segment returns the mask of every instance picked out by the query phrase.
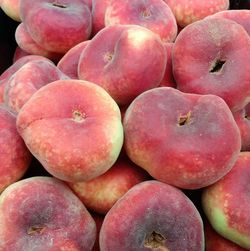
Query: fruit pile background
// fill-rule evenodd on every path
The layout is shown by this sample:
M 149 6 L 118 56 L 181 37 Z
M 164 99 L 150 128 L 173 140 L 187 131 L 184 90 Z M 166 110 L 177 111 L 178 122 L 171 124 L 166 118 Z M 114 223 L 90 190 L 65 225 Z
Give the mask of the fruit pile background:
M 238 66 L 244 92 L 235 103 L 229 98 L 208 97 L 202 100 L 197 96 L 182 98 L 179 90 L 192 95 L 196 87 L 185 89 L 185 78 L 182 74 L 188 61 L 183 61 L 182 46 L 193 42 L 185 32 L 186 27 L 178 27 L 178 32 L 182 32 L 182 37 L 175 37 L 175 26 L 173 30 L 163 38 L 169 43 L 176 43 L 175 51 L 179 53 L 174 62 L 180 68 L 175 70 L 175 77 L 172 73 L 165 78 L 160 72 L 171 60 L 171 52 L 167 56 L 167 61 L 161 56 L 164 49 L 159 38 L 150 40 L 145 56 L 145 66 L 148 58 L 156 63 L 150 67 L 151 72 L 147 76 L 148 67 L 138 77 L 133 71 L 136 67 L 143 68 L 138 63 L 129 68 L 130 60 L 138 60 L 134 57 L 136 49 L 124 41 L 124 49 L 121 53 L 127 53 L 129 59 L 120 65 L 138 82 L 143 82 L 142 89 L 129 91 L 121 84 L 122 94 L 114 88 L 105 83 L 101 85 L 111 96 L 107 95 L 98 87 L 93 88 L 83 81 L 98 82 L 103 76 L 99 61 L 90 60 L 91 53 L 102 50 L 102 46 L 115 32 L 107 30 L 99 40 L 90 44 L 92 37 L 86 33 L 86 44 L 81 44 L 83 51 L 86 46 L 85 57 L 81 57 L 82 65 L 78 65 L 78 75 L 83 82 L 82 89 L 72 80 L 75 72 L 63 74 L 64 63 L 60 60 L 72 46 L 68 49 L 58 46 L 58 51 L 46 52 L 55 65 L 44 62 L 48 76 L 42 77 L 47 83 L 59 81 L 53 86 L 42 89 L 41 95 L 34 96 L 34 101 L 22 108 L 23 98 L 15 99 L 15 89 L 10 95 L 13 86 L 18 83 L 18 79 L 4 91 L 6 98 L 0 108 L 0 135 L 6 134 L 5 129 L 11 127 L 11 148 L 20 147 L 22 161 L 28 164 L 26 170 L 2 189 L 0 180 L 0 243 L 0 251 L 30 251 L 34 250 L 73 251 L 93 250 L 110 251 L 122 250 L 127 251 L 141 250 L 168 251 L 194 251 L 198 250 L 219 251 L 223 250 L 236 251 L 250 250 L 250 206 L 249 197 L 250 167 L 250 141 L 242 143 L 243 133 L 250 138 L 250 111 L 247 105 L 250 95 L 250 64 Z M 149 148 L 155 153 L 165 137 L 164 131 L 167 127 L 152 123 L 147 127 L 147 121 L 162 118 L 160 112 L 154 110 L 154 106 L 170 106 L 171 102 L 192 107 L 191 103 L 185 103 L 184 98 L 208 107 L 196 112 L 202 119 L 204 115 L 208 131 L 212 130 L 208 123 L 214 120 L 218 128 L 226 128 L 222 135 L 218 134 L 215 139 L 209 135 L 206 142 L 201 143 L 190 136 L 187 140 L 192 146 L 197 144 L 204 153 L 208 149 L 213 159 L 208 161 L 214 169 L 212 174 L 201 173 L 198 179 L 193 177 L 192 171 L 183 178 L 174 171 L 176 162 L 189 157 L 192 152 L 187 149 L 185 158 L 178 157 L 184 152 L 178 151 L 185 143 L 181 135 L 175 141 L 168 157 L 174 164 L 169 174 L 165 175 L 160 169 L 162 159 L 160 153 L 170 148 L 159 147 L 159 153 L 151 157 Z M 65 171 L 68 162 L 66 150 L 62 170 L 56 170 L 57 159 L 49 155 L 58 144 L 57 135 L 65 137 L 65 143 L 71 145 L 63 130 L 69 129 L 66 124 L 56 132 L 35 138 L 39 127 L 27 129 L 33 120 L 42 118 L 53 106 L 52 116 L 65 114 L 57 112 L 67 103 L 65 111 L 71 109 L 71 97 L 62 96 L 67 92 L 67 85 L 80 108 L 72 111 L 72 119 L 77 125 L 68 130 L 74 135 L 80 123 L 88 117 L 81 109 L 80 105 L 86 102 L 86 106 L 97 118 L 93 123 L 100 123 L 98 130 L 92 126 L 87 147 L 76 138 L 83 135 L 76 133 L 74 140 L 87 151 L 93 147 L 97 153 L 90 162 L 90 169 L 78 173 L 74 172 L 78 159 Z M 4 75 L 15 63 L 17 43 L 16 32 L 21 22 L 14 20 L 0 8 L 0 96 L 2 92 Z M 33 194 L 42 197 L 45 193 L 54 195 L 52 205 L 56 220 L 52 219 L 51 228 L 49 222 L 43 223 L 46 213 L 40 214 L 43 209 L 49 210 L 46 201 L 48 197 L 38 202 L 36 210 Z M 242 29 L 237 33 L 242 44 L 242 62 L 248 62 L 250 55 L 243 50 L 250 47 L 246 32 Z M 250 10 L 250 0 L 231 0 L 229 10 Z M 48 151 L 36 150 L 36 140 L 50 142 L 45 140 L 48 135 L 56 139 Z M 179 114 L 178 126 L 182 128 L 192 122 L 193 111 Z M 3 167 L 8 154 L 8 141 L 0 140 L 0 159 Z M 143 36 L 151 38 L 151 32 L 135 27 L 129 27 L 127 32 L 132 36 L 141 32 Z M 141 139 L 139 133 L 142 124 L 151 132 L 159 130 L 155 141 L 150 142 L 150 136 L 145 131 Z M 226 60 L 219 58 L 210 69 L 210 73 L 222 69 Z M 60 222 L 65 223 L 65 234 L 53 234 Z M 25 198 L 30 201 L 23 210 L 24 214 L 18 213 L 18 206 Z M 30 184 L 24 182 L 33 177 L 56 177 L 55 180 L 31 180 Z M 248 127 L 236 128 L 237 123 L 241 123 L 242 118 L 247 119 Z M 159 86 L 167 89 L 165 93 L 149 92 Z M 0 163 L 0 175 L 4 181 L 8 175 Z M 140 144 L 153 144 L 145 148 L 148 152 L 140 152 Z M 22 181 L 24 196 L 14 183 Z M 146 161 L 155 159 L 154 167 L 159 167 L 156 172 Z M 44 249 L 42 238 L 54 243 Z M 96 171 L 91 165 L 99 160 L 101 168 Z M 104 59 L 108 62 L 113 60 L 114 54 L 106 54 Z M 88 154 L 83 158 L 79 157 L 79 161 L 88 165 Z M 20 224 L 11 238 L 12 224 Z M 30 77 L 35 70 L 29 61 L 30 72 L 25 73 Z M 120 75 L 111 74 L 110 80 L 118 81 Z M 49 122 L 48 129 L 44 123 L 44 131 L 51 129 L 55 125 Z M 202 154 L 197 157 L 197 162 L 207 160 Z M 164 101 L 167 96 L 178 97 L 173 101 Z M 171 117 L 172 107 L 163 111 Z M 13 125 L 18 127 L 18 134 L 23 142 L 12 132 L 17 129 Z M 28 152 L 21 147 L 22 142 L 28 146 Z M 250 32 L 250 18 L 245 20 Z M 95 101 L 83 97 L 88 93 Z M 159 95 L 155 104 L 148 103 Z M 108 135 L 100 133 L 104 127 Z M 118 34 L 122 34 L 124 28 L 119 28 Z M 11 194 L 17 197 L 16 201 L 11 199 Z M 34 210 L 27 211 L 27 207 L 34 207 Z M 13 118 L 4 110 L 11 111 Z M 227 22 L 220 27 L 229 27 Z M 111 23 L 118 21 L 110 17 Z M 166 69 L 172 71 L 173 64 Z M 34 113 L 34 117 L 28 118 L 30 113 Z M 202 164 L 197 164 L 197 168 L 203 168 Z M 207 27 L 201 23 L 200 29 Z M 72 227 L 75 223 L 79 231 Z M 99 245 L 99 234 L 101 230 L 101 239 Z M 142 99 L 136 98 L 143 93 Z M 154 54 L 149 50 L 154 47 Z M 204 94 L 196 92 L 200 97 Z M 38 85 L 43 85 L 42 79 Z M 88 107 L 103 107 L 94 109 Z M 146 117 L 147 112 L 152 115 Z M 158 219 L 157 223 L 151 219 Z M 154 203 L 149 198 L 154 198 Z M 11 120 L 12 125 L 7 124 Z M 218 165 L 214 164 L 218 159 Z

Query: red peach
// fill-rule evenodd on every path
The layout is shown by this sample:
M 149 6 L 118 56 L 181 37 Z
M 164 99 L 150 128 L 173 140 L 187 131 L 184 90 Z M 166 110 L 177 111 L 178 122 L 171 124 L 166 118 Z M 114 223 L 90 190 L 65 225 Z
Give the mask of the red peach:
M 215 231 L 207 221 L 205 224 L 205 241 L 206 251 L 245 251 L 247 250 L 226 239 Z
M 1 147 L 0 156 L 0 177 L 1 175 L 0 184 L 0 193 L 8 186 L 18 180 L 24 175 L 28 168 L 30 164 L 32 156 L 31 155 L 24 143 L 23 140 L 18 133 L 16 127 L 16 119 L 15 115 L 10 112 L 4 105 L 0 105 L 0 143 Z
M 18 113 L 22 107 L 27 101 L 38 89 L 47 84 L 60 79 L 64 79 L 69 78 L 63 74 L 53 63 L 43 59 L 41 60 L 34 60 L 29 62 L 24 65 L 16 72 L 12 75 L 6 83 L 5 87 L 4 96 L 4 102 L 9 108 L 13 113 Z
M 3 103 L 4 93 L 4 91 L 6 83 L 11 76 L 19 69 L 25 64 L 30 61 L 40 59 L 50 60 L 46 58 L 41 56 L 35 55 L 28 55 L 21 58 L 14 63 L 8 68 L 0 75 L 0 103 Z
M 21 23 L 16 27 L 15 38 L 17 43 L 20 48 L 29 54 L 43 56 L 52 60 L 57 61 L 62 57 L 62 54 L 49 51 L 45 49 L 35 42 L 30 35 L 27 30 L 24 24 L 25 23 Z
M 250 217 L 249 210 L 250 206 L 249 197 L 250 169 L 249 167 L 250 163 L 250 152 L 241 152 L 234 166 L 230 172 L 217 182 L 204 189 L 202 195 L 202 205 L 206 216 L 213 229 L 225 238 L 250 251 Z
M 87 208 L 95 212 L 102 214 L 106 214 L 110 210 L 117 200 L 123 196 L 130 188 L 139 183 L 150 178 L 145 171 L 134 164 L 126 158 L 122 158 L 120 157 L 108 171 L 94 179 L 84 182 L 72 183 L 68 183 L 70 187 L 76 194 Z
M 71 251 L 91 251 L 95 241 L 96 235 L 96 226 L 92 217 L 83 204 L 63 182 L 51 177 L 32 177 L 14 183 L 4 190 L 0 197 L 0 250 L 8 251 L 12 251 L 16 250 L 21 251 L 33 250 L 40 251 L 54 251 L 63 250 Z
M 250 52 L 250 37 L 244 28 L 239 24 L 231 20 L 223 18 L 206 18 L 202 20 L 194 22 L 183 29 L 179 34 L 174 44 L 172 57 L 174 77 L 176 81 L 178 89 L 184 92 L 200 94 L 213 94 L 219 96 L 225 100 L 230 109 L 234 112 L 241 109 L 249 102 L 250 96 L 250 90 L 249 86 L 250 80 Z
M 57 66 L 62 72 L 68 76 L 73 79 L 78 79 L 78 65 L 80 57 L 80 56 L 82 52 L 90 41 L 88 40 L 83 42 L 82 42 L 71 48 L 60 60 L 57 64 Z
M 49 51 L 60 53 L 66 53 L 71 48 L 77 44 L 88 39 L 91 33 L 92 21 L 91 13 L 89 8 L 85 1 L 79 0 L 61 0 L 57 1 L 51 0 L 39 0 L 35 1 L 25 0 L 20 1 L 20 16 L 29 34 L 36 43 Z
M 194 205 L 182 191 L 174 187 L 158 181 L 145 181 L 134 186 L 119 200 L 116 203 L 105 216 L 100 232 L 100 250 L 105 251 L 129 251 L 160 250 L 164 251 L 173 250 L 186 250 L 199 251 L 204 250 L 204 236 L 202 219 L 198 211 Z
M 95 36 L 86 47 L 82 53 L 79 61 L 78 70 L 79 79 L 87 80 L 97 84 L 105 89 L 119 105 L 125 105 L 129 103 L 138 95 L 146 90 L 153 88 L 159 85 L 163 77 L 166 66 L 166 53 L 163 43 L 157 35 L 148 29 L 144 27 L 136 25 L 115 25 L 106 27 Z
M 177 32 L 177 24 L 174 15 L 169 7 L 164 1 L 160 0 L 150 0 L 146 1 L 142 0 L 125 0 L 121 1 L 117 0 L 112 0 L 108 5 L 106 9 L 105 16 L 105 26 L 120 24 L 134 24 L 142 26 L 147 28 L 157 34 L 161 38 L 163 42 L 172 42 L 176 38 Z
M 176 89 L 169 87 L 158 87 L 143 93 L 136 97 L 127 109 L 123 121 L 125 137 L 124 147 L 129 157 L 133 162 L 147 171 L 152 177 L 163 182 L 185 189 L 197 189 L 210 185 L 220 179 L 230 171 L 234 164 L 239 154 L 241 146 L 240 132 L 230 110 L 223 99 L 214 95 L 203 95 L 183 93 Z
M 188 25 L 189 24 L 202 19 L 210 15 L 223 10 L 227 10 L 229 7 L 229 0 L 217 0 L 209 1 L 191 0 L 193 1 L 187 0 L 164 0 L 169 6 L 173 12 L 175 16 L 177 22 L 180 27 L 184 27 Z
M 111 0 L 92 0 L 92 36 L 93 36 L 99 32 L 99 31 L 105 27 L 105 14 L 107 6 L 110 4 Z
M 106 172 L 114 163 L 118 157 L 123 143 L 123 130 L 120 111 L 118 106 L 108 93 L 101 87 L 93 83 L 85 81 L 68 79 L 55 81 L 41 88 L 27 101 L 18 114 L 17 119 L 17 127 L 26 144 L 32 153 L 40 162 L 49 173 L 58 178 L 66 181 L 75 182 L 90 180 Z
M 249 23 L 250 17 L 250 10 L 244 9 L 238 9 L 240 10 L 233 9 L 229 9 L 231 10 L 227 10 L 221 11 L 207 17 L 208 18 L 224 18 L 229 19 L 236 22 L 244 27 L 248 34 L 250 35 L 250 21 Z

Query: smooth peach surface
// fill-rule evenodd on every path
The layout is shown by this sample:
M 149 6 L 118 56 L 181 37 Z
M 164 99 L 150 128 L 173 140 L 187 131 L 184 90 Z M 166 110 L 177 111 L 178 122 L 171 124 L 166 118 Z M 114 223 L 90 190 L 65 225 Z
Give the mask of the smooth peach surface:
M 90 41 L 91 40 L 87 40 L 87 41 L 82 42 L 71 48 L 60 60 L 57 65 L 58 68 L 64 73 L 68 76 L 73 79 L 78 79 L 78 65 L 80 57 L 80 56 L 82 52 Z
M 0 232 L 0 250 L 7 251 L 26 251 L 30 250 L 43 251 L 73 250 L 74 251 L 91 251 L 95 241 L 96 235 L 96 226 L 93 218 L 82 203 L 63 182 L 51 177 L 31 177 L 17 182 L 6 188 L 0 197 L 0 223 L 1 227 Z
M 31 155 L 24 143 L 23 140 L 18 133 L 16 127 L 16 117 L 4 106 L 0 104 L 0 143 L 1 147 L 0 154 L 0 177 L 1 175 L 0 184 L 0 193 L 9 185 L 20 179 L 24 174 L 28 168 L 30 164 L 32 156 Z
M 230 171 L 239 154 L 241 146 L 241 140 L 239 130 L 231 112 L 225 102 L 220 97 L 213 95 L 200 95 L 183 93 L 176 89 L 169 87 L 158 87 L 143 93 L 134 100 L 127 109 L 123 121 L 125 137 L 125 149 L 129 157 L 134 163 L 148 171 L 150 175 L 156 179 L 181 188 L 188 189 L 197 189 L 212 184 L 221 178 Z
M 250 228 L 249 199 L 250 167 L 249 169 L 250 161 L 250 152 L 241 152 L 234 166 L 230 172 L 220 180 L 214 184 L 208 187 L 203 191 L 202 198 L 202 203 L 204 211 L 209 221 L 215 230 L 225 238 L 250 251 Z
M 5 80 L 3 79 L 8 79 L 13 74 L 21 67 L 28 62 L 34 60 L 40 59 L 44 59 L 49 60 L 42 56 L 36 55 L 28 55 L 23 57 L 18 60 L 3 72 L 0 76 L 0 81 Z
M 60 179 L 73 182 L 86 181 L 94 178 L 106 172 L 114 163 L 118 157 L 123 143 L 123 130 L 120 111 L 118 106 L 115 102 L 105 90 L 99 86 L 86 81 L 74 80 L 67 79 L 55 81 L 41 88 L 27 101 L 18 114 L 17 119 L 17 128 L 31 152 L 36 157 L 49 173 Z
M 28 100 L 37 90 L 43 86 L 52 82 L 60 79 L 64 79 L 69 78 L 61 72 L 53 63 L 43 59 L 39 60 L 34 60 L 25 64 L 16 72 L 10 77 L 5 86 L 4 97 L 4 102 L 13 112 L 18 113 L 22 107 Z
M 81 0 L 61 0 L 57 1 L 51 0 L 39 0 L 35 1 L 25 0 L 20 1 L 20 13 L 21 19 L 24 23 L 27 30 L 35 42 L 49 51 L 60 53 L 66 53 L 71 48 L 77 44 L 88 39 L 91 33 L 92 25 L 92 18 L 90 10 L 87 4 Z
M 188 25 L 189 24 L 202 19 L 209 15 L 210 15 L 223 10 L 227 10 L 229 7 L 229 0 L 217 0 L 209 1 L 191 0 L 193 1 L 187 0 L 164 0 L 169 6 L 173 12 L 175 16 L 177 22 L 180 27 L 184 27 Z
M 16 29 L 15 36 L 16 41 L 20 48 L 26 52 L 33 55 L 40 55 L 48 58 L 52 60 L 58 61 L 62 56 L 62 54 L 49 51 L 44 48 L 33 40 L 31 36 L 28 32 L 24 24 L 25 23 L 20 23 L 17 27 Z
M 250 35 L 250 10 L 246 9 L 235 10 L 231 9 L 229 10 L 227 10 L 221 11 L 207 17 L 208 18 L 224 18 L 229 19 L 236 22 L 244 27 L 248 34 Z
M 250 80 L 250 52 L 250 37 L 244 28 L 239 24 L 231 20 L 222 18 L 207 18 L 196 22 L 184 28 L 178 35 L 173 48 L 173 73 L 177 84 L 177 88 L 184 92 L 203 94 L 213 94 L 222 97 L 226 102 L 232 111 L 240 110 L 249 102 L 250 94 L 250 90 L 249 86 Z
M 180 190 L 176 188 L 158 181 L 145 181 L 131 188 L 110 210 L 106 215 L 103 222 L 100 233 L 100 250 L 105 251 L 134 251 L 159 250 L 163 251 L 176 250 L 181 250 L 204 251 L 204 236 L 202 220 L 199 213 L 192 202 Z
M 95 36 L 86 47 L 80 57 L 78 68 L 78 73 L 79 79 L 87 80 L 97 84 L 104 88 L 114 99 L 118 104 L 123 105 L 130 103 L 136 96 L 145 91 L 159 85 L 163 77 L 166 66 L 166 54 L 164 46 L 161 40 L 156 34 L 144 27 L 136 25 L 115 25 L 106 27 Z
M 4 93 L 5 86 L 9 78 L 19 69 L 25 64 L 30 61 L 40 59 L 50 60 L 42 56 L 34 55 L 28 55 L 21 58 L 14 63 L 8 68 L 0 75 L 0 103 L 3 103 Z
M 85 182 L 71 183 L 68 184 L 88 209 L 101 214 L 106 214 L 110 210 L 117 200 L 123 196 L 130 188 L 137 184 L 151 178 L 145 171 L 134 164 L 128 159 L 124 157 L 119 157 L 117 161 L 114 164 L 108 171 L 94 179 Z
M 145 27 L 149 29 L 158 35 L 165 42 L 172 42 L 176 38 L 177 32 L 177 24 L 174 15 L 169 7 L 164 1 L 160 0 L 150 0 L 146 1 L 142 0 L 125 0 L 121 1 L 117 0 L 112 0 L 108 5 L 106 9 L 105 16 L 105 26 L 120 24 L 134 24 L 139 25 Z

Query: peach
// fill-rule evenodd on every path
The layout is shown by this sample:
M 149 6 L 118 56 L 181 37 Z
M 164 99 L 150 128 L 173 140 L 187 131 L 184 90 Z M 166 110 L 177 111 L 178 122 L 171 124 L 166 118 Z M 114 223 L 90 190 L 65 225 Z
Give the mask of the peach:
M 79 79 L 83 79 L 98 84 L 106 90 L 119 105 L 125 105 L 131 102 L 136 96 L 145 91 L 159 85 L 163 77 L 166 66 L 166 53 L 163 43 L 158 36 L 147 28 L 137 25 L 116 25 L 106 27 L 96 34 L 81 54 L 78 67 L 78 73 Z
M 76 251 L 91 251 L 95 241 L 96 235 L 96 226 L 92 217 L 83 204 L 63 182 L 51 177 L 40 177 L 42 176 L 24 179 L 13 184 L 6 188 L 0 197 L 0 222 L 1 226 L 0 233 L 0 250 L 11 250 L 28 251 L 26 250 L 47 251 L 69 250 Z
M 250 152 L 241 152 L 232 170 L 225 176 L 217 182 L 203 190 L 202 199 L 202 205 L 209 222 L 216 231 L 225 238 L 250 251 L 250 221 L 249 206 L 250 208 L 249 195 L 250 169 L 249 167 L 250 163 Z
M 21 21 L 19 8 L 20 6 L 20 0 L 1 0 L 0 5 L 2 10 L 4 11 L 7 16 L 18 22 L 20 22 Z
M 110 3 L 112 1 L 110 0 L 92 0 L 92 36 L 93 36 L 99 32 L 99 31 L 105 27 L 105 15 L 106 9 Z
M 134 24 L 139 25 L 145 27 L 149 29 L 158 35 L 165 42 L 173 42 L 177 35 L 177 24 L 174 15 L 169 7 L 164 1 L 160 0 L 150 0 L 146 1 L 142 0 L 125 0 L 121 1 L 117 0 L 112 0 L 106 9 L 105 16 L 105 26 L 111 25 L 122 24 Z
M 248 9 L 239 9 L 241 10 L 229 9 L 231 10 L 227 10 L 221 11 L 207 17 L 208 18 L 224 18 L 229 19 L 236 22 L 244 27 L 248 34 L 250 35 L 250 21 L 249 23 L 250 17 L 250 10 Z
M 0 105 L 0 142 L 1 146 L 0 157 L 0 174 L 1 178 L 0 183 L 0 193 L 8 186 L 18 180 L 22 178 L 29 166 L 32 158 L 32 156 L 25 145 L 22 139 L 18 133 L 16 127 L 16 119 L 15 115 L 10 112 L 4 105 Z
M 16 72 L 10 77 L 5 86 L 4 97 L 4 102 L 14 113 L 18 113 L 22 107 L 27 101 L 38 89 L 47 84 L 60 79 L 64 79 L 69 78 L 63 74 L 53 63 L 43 59 L 39 60 L 34 60 L 29 62 L 24 65 Z
M 90 41 L 88 40 L 87 40 L 76 45 L 69 50 L 60 60 L 57 64 L 57 66 L 62 72 L 68 76 L 73 79 L 78 79 L 78 65 L 80 57 L 80 56 L 82 52 Z
M 209 1 L 191 0 L 193 1 L 187 0 L 164 0 L 169 6 L 174 14 L 177 22 L 180 27 L 184 27 L 196 21 L 201 20 L 207 16 L 223 10 L 227 10 L 229 7 L 229 0 L 217 0 Z
M 3 72 L 0 76 L 0 81 L 5 80 L 12 76 L 18 69 L 28 62 L 34 60 L 40 59 L 44 59 L 49 60 L 42 56 L 36 55 L 28 55 L 23 57 L 18 60 Z
M 100 232 L 100 250 L 105 251 L 129 251 L 156 250 L 168 251 L 169 250 L 185 250 L 200 251 L 204 250 L 204 240 L 203 223 L 200 214 L 194 205 L 182 191 L 174 187 L 158 181 L 145 181 L 134 186 L 119 200 L 116 203 L 105 216 Z
M 239 154 L 241 147 L 241 139 L 239 130 L 231 112 L 224 100 L 217 96 L 213 95 L 203 95 L 183 93 L 176 89 L 169 87 L 158 87 L 143 93 L 136 97 L 127 109 L 123 121 L 125 137 L 124 147 L 129 157 L 133 162 L 147 171 L 152 177 L 163 182 L 185 189 L 198 189 L 209 185 L 220 179 L 230 171 L 234 164 Z
M 114 163 L 118 157 L 123 143 L 123 130 L 120 111 L 118 106 L 108 93 L 101 87 L 93 83 L 86 81 L 67 79 L 69 80 L 58 80 L 44 86 L 31 96 L 19 112 L 17 118 L 17 128 L 31 152 L 40 162 L 49 173 L 58 178 L 66 181 L 75 182 L 90 180 L 106 172 Z
M 29 34 L 36 43 L 49 51 L 65 54 L 70 48 L 83 41 L 88 39 L 91 33 L 92 19 L 90 10 L 87 4 L 81 0 L 60 0 L 56 1 L 52 0 L 39 0 L 35 1 L 25 0 L 20 1 L 20 16 Z
M 14 63 L 3 72 L 0 76 L 0 103 L 3 103 L 4 93 L 4 91 L 6 83 L 11 76 L 19 69 L 25 64 L 30 61 L 40 59 L 50 60 L 44 57 L 36 55 L 28 55 L 21 58 Z
M 247 250 L 226 239 L 219 234 L 212 228 L 210 224 L 206 222 L 205 225 L 205 241 L 206 251 L 245 251 Z
M 173 67 L 173 73 L 177 84 L 177 88 L 184 92 L 202 94 L 213 94 L 219 96 L 224 99 L 232 111 L 236 111 L 241 109 L 249 102 L 250 96 L 250 90 L 249 86 L 250 80 L 250 52 L 250 37 L 244 28 L 239 24 L 231 20 L 223 18 L 207 18 L 200 21 L 197 21 L 186 27 L 180 32 L 174 44 L 172 57 Z
M 62 57 L 62 54 L 49 51 L 45 49 L 34 41 L 28 32 L 24 24 L 25 23 L 21 23 L 16 27 L 15 38 L 17 43 L 20 48 L 29 54 L 36 55 L 38 55 L 46 57 L 52 60 L 57 61 Z
M 117 200 L 123 196 L 130 188 L 139 183 L 148 179 L 149 179 L 149 175 L 142 169 L 138 167 L 126 158 L 124 157 L 119 157 L 112 167 L 105 173 L 89 181 L 84 182 L 72 183 L 67 183 L 70 187 L 80 199 L 83 203 L 88 209 L 101 214 L 106 214 L 110 210 Z

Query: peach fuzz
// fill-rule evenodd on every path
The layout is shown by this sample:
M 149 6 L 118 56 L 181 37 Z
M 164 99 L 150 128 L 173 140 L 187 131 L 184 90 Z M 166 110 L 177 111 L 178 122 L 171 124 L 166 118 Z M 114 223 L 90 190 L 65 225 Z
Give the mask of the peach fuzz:
M 29 166 L 31 162 L 32 156 L 25 145 L 22 139 L 18 133 L 16 127 L 16 119 L 15 115 L 10 112 L 6 106 L 0 105 L 0 142 L 1 146 L 0 157 L 0 174 L 1 178 L 0 183 L 0 193 L 8 186 L 13 183 L 22 178 Z
M 4 95 L 4 91 L 6 83 L 11 76 L 19 69 L 25 64 L 30 61 L 40 59 L 50 60 L 46 58 L 41 56 L 35 55 L 28 55 L 23 57 L 22 57 L 5 70 L 0 76 L 0 103 L 3 103 Z
M 39 89 L 43 86 L 57 80 L 62 79 L 67 79 L 68 77 L 61 72 L 53 63 L 43 59 L 39 60 L 34 60 L 25 64 L 16 72 L 12 75 L 6 83 L 4 93 L 4 102 L 9 108 L 13 113 L 18 113 L 22 107 L 33 94 Z
M 201 94 L 213 94 L 219 96 L 225 100 L 227 104 L 233 112 L 241 109 L 249 102 L 250 96 L 250 90 L 249 86 L 250 80 L 250 52 L 250 37 L 244 28 L 239 24 L 231 20 L 223 18 L 207 18 L 193 23 L 183 29 L 178 35 L 173 47 L 172 59 L 173 67 L 173 73 L 177 84 L 177 88 L 183 92 Z
M 216 231 L 225 238 L 250 251 L 250 220 L 249 209 L 250 205 L 249 200 L 249 193 L 250 171 L 249 167 L 250 163 L 250 152 L 241 152 L 232 170 L 225 176 L 217 182 L 203 190 L 202 197 L 202 205 L 209 222 Z
M 63 55 L 63 54 L 52 52 L 47 50 L 40 45 L 35 42 L 30 35 L 27 30 L 24 24 L 25 23 L 20 23 L 17 27 L 15 33 L 15 38 L 17 43 L 19 47 L 27 53 L 30 54 L 34 55 L 38 55 L 43 56 L 57 62 Z
M 166 53 L 163 43 L 158 36 L 147 28 L 137 25 L 115 25 L 106 27 L 93 37 L 82 53 L 79 61 L 78 70 L 79 79 L 87 80 L 97 84 L 104 88 L 113 98 L 119 105 L 125 105 L 131 102 L 136 96 L 145 91 L 159 85 L 163 77 L 166 66 Z
M 88 39 L 91 33 L 92 25 L 92 19 L 91 12 L 87 4 L 81 0 L 66 0 L 62 1 L 44 0 L 31 1 L 29 0 L 22 0 L 20 3 L 20 13 L 21 19 L 33 40 L 39 45 L 49 51 L 60 53 L 66 53 L 71 48 L 77 44 Z
M 87 40 L 87 41 L 82 42 L 73 47 L 68 51 L 66 53 L 60 60 L 57 64 L 57 66 L 62 72 L 68 76 L 73 79 L 78 79 L 78 65 L 80 57 L 80 56 L 82 52 L 90 41 L 91 40 Z
M 47 251 L 69 250 L 78 251 L 91 251 L 95 241 L 96 235 L 96 226 L 92 217 L 83 204 L 63 182 L 51 177 L 46 177 L 38 176 L 21 180 L 11 185 L 3 191 L 0 197 L 0 222 L 1 226 L 0 233 L 0 250 L 11 250 L 28 251 L 26 250 Z
M 120 24 L 126 25 L 131 24 L 139 25 L 147 28 L 157 34 L 161 38 L 163 42 L 173 42 L 177 35 L 177 24 L 174 15 L 169 7 L 164 1 L 160 0 L 150 0 L 146 1 L 142 0 L 125 0 L 121 1 L 117 0 L 112 0 L 106 9 L 105 16 L 105 26 Z
M 202 95 L 183 93 L 176 89 L 169 87 L 158 87 L 143 93 L 135 98 L 126 111 L 123 122 L 125 137 L 124 147 L 129 157 L 133 162 L 147 171 L 152 177 L 163 182 L 185 189 L 196 189 L 208 186 L 220 179 L 231 170 L 239 154 L 241 146 L 241 139 L 239 130 L 231 112 L 224 100 L 217 96 L 213 95 Z
M 150 179 L 150 177 L 145 171 L 134 164 L 127 158 L 123 157 L 119 157 L 112 167 L 106 172 L 96 178 L 86 182 L 72 183 L 67 183 L 88 209 L 101 214 L 106 214 L 110 210 L 117 200 L 123 196 L 130 188 L 139 183 L 146 180 Z
M 168 5 L 171 9 L 175 16 L 178 26 L 183 27 L 187 26 L 187 25 L 199 20 L 201 20 L 206 17 L 215 13 L 223 10 L 227 10 L 229 7 L 229 0 L 216 0 L 210 1 L 190 0 L 164 0 Z
M 181 250 L 204 251 L 204 240 L 203 223 L 200 214 L 194 205 L 182 191 L 174 187 L 158 181 L 145 181 L 134 186 L 119 200 L 115 204 L 106 215 L 102 224 L 100 232 L 100 250 L 105 251 L 129 251 L 158 250 L 166 251 L 173 250 Z
M 49 173 L 58 178 L 66 181 L 75 182 L 86 181 L 94 178 L 106 172 L 114 163 L 118 157 L 123 143 L 123 130 L 120 111 L 118 106 L 108 93 L 101 87 L 93 83 L 86 81 L 68 79 L 55 81 L 41 88 L 27 101 L 18 114 L 17 119 L 17 128 L 31 152 L 40 162 Z
M 240 10 L 233 9 L 229 9 L 231 10 L 227 10 L 221 11 L 207 17 L 208 18 L 225 18 L 236 22 L 241 25 L 242 25 L 249 35 L 250 35 L 250 10 L 246 9 L 238 9 Z

